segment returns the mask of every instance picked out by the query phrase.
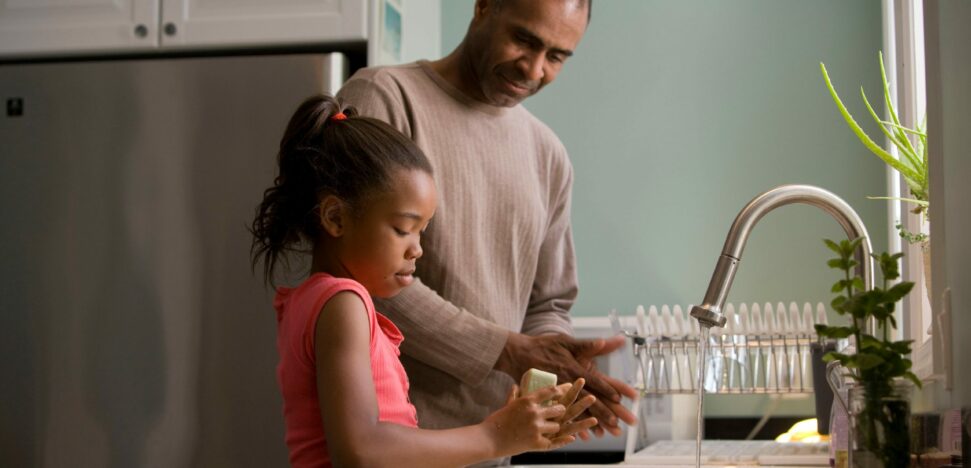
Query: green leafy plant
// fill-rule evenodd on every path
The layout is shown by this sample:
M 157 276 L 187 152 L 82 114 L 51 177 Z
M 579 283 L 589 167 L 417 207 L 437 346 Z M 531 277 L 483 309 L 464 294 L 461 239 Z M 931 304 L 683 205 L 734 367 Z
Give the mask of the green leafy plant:
M 929 192 L 927 142 L 926 124 L 922 122 L 912 129 L 902 125 L 891 100 L 888 81 L 881 51 L 879 58 L 885 102 L 891 121 L 883 120 L 877 115 L 866 96 L 863 87 L 860 88 L 860 94 L 870 114 L 881 130 L 897 149 L 901 156 L 899 160 L 871 139 L 851 115 L 840 98 L 831 81 L 824 64 L 820 63 L 822 74 L 828 89 L 841 114 L 851 129 L 865 147 L 902 175 L 908 187 L 911 198 L 885 197 L 867 197 L 874 199 L 894 199 L 916 204 L 912 212 L 926 216 L 929 206 Z M 902 237 L 912 243 L 926 240 L 926 235 L 912 234 L 898 227 Z M 915 142 L 910 139 L 911 135 L 917 138 Z
M 825 244 L 839 256 L 828 261 L 828 266 L 843 272 L 842 278 L 833 285 L 832 292 L 837 294 L 830 304 L 839 315 L 850 317 L 850 324 L 846 326 L 815 325 L 819 337 L 836 338 L 854 337 L 857 351 L 853 354 L 830 352 L 824 356 L 824 361 L 836 361 L 849 370 L 849 376 L 864 388 L 865 402 L 859 422 L 864 447 L 882 461 L 886 467 L 906 466 L 909 459 L 908 411 L 901 411 L 899 406 L 887 402 L 894 393 L 894 384 L 905 378 L 920 388 L 921 382 L 911 370 L 912 361 L 906 357 L 910 354 L 913 340 L 891 341 L 889 331 L 897 326 L 894 316 L 895 304 L 908 294 L 915 284 L 911 282 L 891 283 L 899 277 L 898 262 L 903 253 L 872 255 L 882 274 L 882 287 L 876 286 L 868 291 L 854 269 L 859 263 L 853 258 L 863 239 L 851 240 L 844 240 L 839 243 L 826 239 Z M 872 320 L 876 325 L 876 337 L 867 332 L 867 324 Z

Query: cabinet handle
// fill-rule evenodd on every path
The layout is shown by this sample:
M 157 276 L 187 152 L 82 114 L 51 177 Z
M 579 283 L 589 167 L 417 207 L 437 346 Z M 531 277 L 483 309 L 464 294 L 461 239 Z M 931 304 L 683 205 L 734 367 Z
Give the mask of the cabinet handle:
M 176 26 L 173 22 L 169 22 L 164 25 L 164 33 L 169 36 L 173 36 L 176 34 L 177 30 Z
M 143 38 L 147 36 L 148 32 L 148 28 L 143 24 L 138 24 L 134 29 L 134 34 L 139 38 Z

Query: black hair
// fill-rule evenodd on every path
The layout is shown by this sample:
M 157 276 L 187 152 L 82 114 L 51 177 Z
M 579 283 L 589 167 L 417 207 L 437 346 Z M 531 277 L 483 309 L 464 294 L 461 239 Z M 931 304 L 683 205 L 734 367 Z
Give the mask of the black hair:
M 390 188 L 395 170 L 409 169 L 432 173 L 430 162 L 414 142 L 386 123 L 373 118 L 358 116 L 355 108 L 343 106 L 340 100 L 327 95 L 315 95 L 302 102 L 290 119 L 281 141 L 277 159 L 278 173 L 272 186 L 265 190 L 250 229 L 254 238 L 251 247 L 251 266 L 255 271 L 257 263 L 263 261 L 264 282 L 271 285 L 274 271 L 279 261 L 287 262 L 287 253 L 306 250 L 299 248 L 306 242 L 314 244 L 322 234 L 318 205 L 326 195 L 335 195 L 354 209 L 359 209 L 370 195 Z

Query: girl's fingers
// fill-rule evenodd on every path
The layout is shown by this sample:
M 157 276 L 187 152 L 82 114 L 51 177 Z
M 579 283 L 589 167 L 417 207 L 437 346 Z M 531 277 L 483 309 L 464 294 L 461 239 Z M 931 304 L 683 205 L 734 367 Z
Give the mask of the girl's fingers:
M 574 383 L 564 383 L 559 385 L 543 388 L 535 391 L 525 397 L 536 403 L 541 403 L 551 401 L 558 403 L 562 403 L 568 399 L 572 403 L 579 391 Z M 582 382 L 582 379 L 577 380 Z
M 589 417 L 582 420 L 563 424 L 561 425 L 560 430 L 556 437 L 571 435 L 578 433 L 583 433 L 597 424 L 597 419 L 593 417 Z
M 572 388 L 573 384 L 571 383 L 563 383 L 556 386 L 557 391 L 560 398 L 561 399 L 563 399 L 563 395 L 566 395 Z
M 585 384 L 585 380 L 581 377 L 576 380 L 570 387 L 568 391 L 566 391 L 564 395 L 560 400 L 561 403 L 568 407 L 574 402 Z
M 561 426 L 558 422 L 552 421 L 547 420 L 539 425 L 539 430 L 540 434 L 556 434 L 561 433 Z
M 513 400 L 517 398 L 519 392 L 518 385 L 514 384 L 513 384 L 508 396 L 507 395 L 506 405 L 509 405 Z
M 588 395 L 571 405 L 567 407 L 564 415 L 561 421 L 570 421 L 580 415 L 596 401 L 596 397 L 592 395 Z
M 535 403 L 541 403 L 552 400 L 556 399 L 558 402 L 558 398 L 561 394 L 559 387 L 547 387 L 533 392 L 525 397 L 529 399 Z
M 549 450 L 554 450 L 558 449 L 575 441 L 575 436 L 558 436 L 550 440 L 552 441 Z
M 548 407 L 541 407 L 539 410 L 539 415 L 542 419 L 549 420 L 553 420 L 553 422 L 559 423 L 567 412 L 567 408 L 560 404 L 556 404 Z

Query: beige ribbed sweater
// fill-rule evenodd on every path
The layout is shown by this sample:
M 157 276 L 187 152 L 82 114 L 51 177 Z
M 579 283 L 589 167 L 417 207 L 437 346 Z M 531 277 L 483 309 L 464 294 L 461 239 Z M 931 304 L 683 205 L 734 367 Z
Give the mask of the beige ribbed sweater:
M 492 369 L 505 343 L 507 329 L 533 335 L 554 332 L 572 334 L 569 312 L 577 293 L 576 267 L 570 223 L 572 168 L 563 145 L 551 130 L 521 106 L 501 108 L 474 101 L 458 91 L 423 62 L 399 66 L 359 70 L 344 86 L 338 95 L 365 115 L 385 120 L 418 143 L 432 162 L 439 194 L 439 207 L 422 240 L 424 255 L 418 262 L 416 276 L 421 279 L 392 299 L 375 303 L 403 332 L 402 359 L 411 381 L 410 397 L 417 408 L 421 428 L 447 428 L 476 423 L 502 405 L 513 379 Z

